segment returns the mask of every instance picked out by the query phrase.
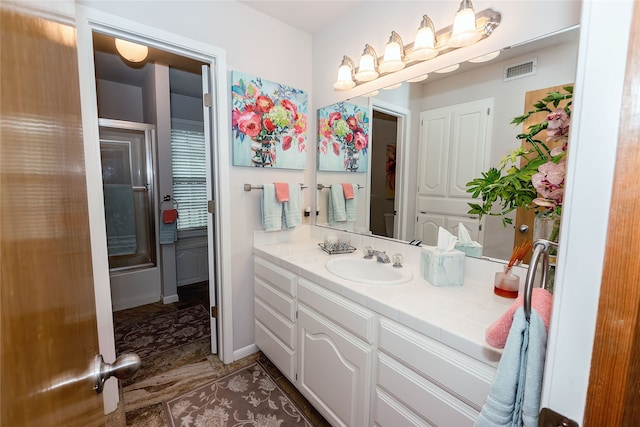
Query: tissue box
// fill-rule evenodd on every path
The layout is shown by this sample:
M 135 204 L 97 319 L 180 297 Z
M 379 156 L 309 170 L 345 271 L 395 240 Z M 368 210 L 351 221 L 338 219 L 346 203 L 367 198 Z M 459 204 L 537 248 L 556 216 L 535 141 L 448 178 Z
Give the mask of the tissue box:
M 465 253 L 459 250 L 439 251 L 434 247 L 422 247 L 421 260 L 421 276 L 435 286 L 459 286 L 463 285 L 464 264 Z
M 454 249 L 464 252 L 467 256 L 479 258 L 482 257 L 483 251 L 483 246 L 476 242 L 472 242 L 468 244 L 456 244 Z

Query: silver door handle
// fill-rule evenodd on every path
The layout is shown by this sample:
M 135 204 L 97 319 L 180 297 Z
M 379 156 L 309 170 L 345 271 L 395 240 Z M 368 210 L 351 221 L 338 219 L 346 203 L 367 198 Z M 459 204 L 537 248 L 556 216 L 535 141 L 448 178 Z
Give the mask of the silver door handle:
M 141 365 L 141 358 L 135 353 L 124 353 L 117 357 L 113 364 L 109 364 L 104 362 L 102 355 L 96 356 L 96 361 L 94 373 L 94 377 L 95 383 L 94 388 L 97 393 L 102 393 L 106 380 L 113 376 L 119 379 L 125 379 L 130 377 L 138 371 Z
M 521 225 L 520 225 L 519 229 L 518 229 L 520 233 L 525 234 L 529 231 L 529 226 L 525 224 Z

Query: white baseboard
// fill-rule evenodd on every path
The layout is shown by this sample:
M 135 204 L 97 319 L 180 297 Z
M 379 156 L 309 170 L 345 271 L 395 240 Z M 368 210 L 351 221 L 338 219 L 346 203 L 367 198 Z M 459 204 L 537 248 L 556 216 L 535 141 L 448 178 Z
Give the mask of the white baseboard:
M 179 298 L 177 294 L 173 294 L 175 295 L 164 296 L 162 300 L 163 304 L 168 304 L 176 302 L 180 301 L 179 300 Z
M 259 349 L 255 344 L 251 344 L 251 345 L 245 347 L 234 351 L 233 356 L 234 360 L 228 362 L 226 363 L 230 363 L 238 360 L 253 354 L 259 351 Z

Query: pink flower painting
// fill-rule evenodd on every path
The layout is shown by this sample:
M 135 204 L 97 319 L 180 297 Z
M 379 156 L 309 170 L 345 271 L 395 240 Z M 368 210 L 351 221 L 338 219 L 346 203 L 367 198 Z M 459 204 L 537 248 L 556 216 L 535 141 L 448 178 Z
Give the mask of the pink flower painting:
M 369 120 L 366 107 L 344 102 L 341 102 L 318 110 L 318 170 L 327 171 L 367 172 L 368 166 L 369 132 Z
M 307 95 L 304 91 L 249 75 L 233 71 L 231 92 L 232 104 L 233 166 L 244 166 L 298 169 L 305 169 L 306 165 Z

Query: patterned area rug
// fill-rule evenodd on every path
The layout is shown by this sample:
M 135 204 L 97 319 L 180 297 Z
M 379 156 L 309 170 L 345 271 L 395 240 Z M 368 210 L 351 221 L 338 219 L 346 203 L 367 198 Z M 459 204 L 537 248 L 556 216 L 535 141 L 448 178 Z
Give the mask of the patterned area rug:
M 115 339 L 117 355 L 129 351 L 135 352 L 142 358 L 154 356 L 176 347 L 210 337 L 210 324 L 208 311 L 201 305 L 190 307 L 161 315 L 145 321 L 115 328 Z
M 257 362 L 237 371 L 188 393 L 163 403 L 168 424 L 172 427 L 196 427 L 251 426 L 272 427 L 301 426 L 312 427 L 309 421 L 285 394 L 275 382 Z

